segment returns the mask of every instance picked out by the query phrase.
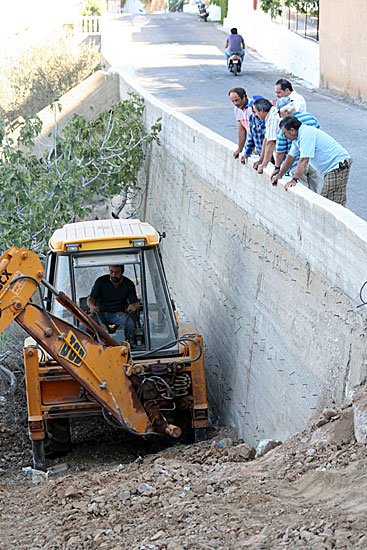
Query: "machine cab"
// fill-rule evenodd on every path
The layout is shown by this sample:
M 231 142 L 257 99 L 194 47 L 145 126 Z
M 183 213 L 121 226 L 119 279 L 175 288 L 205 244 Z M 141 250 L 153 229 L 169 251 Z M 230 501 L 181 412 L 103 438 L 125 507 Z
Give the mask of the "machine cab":
M 177 339 L 178 326 L 172 300 L 170 299 L 159 249 L 160 236 L 150 224 L 134 220 L 107 219 L 68 224 L 54 233 L 50 240 L 50 249 L 46 264 L 46 280 L 59 291 L 63 291 L 80 307 L 88 312 L 87 299 L 97 278 L 109 273 L 109 266 L 124 265 L 124 275 L 134 283 L 141 308 L 131 316 L 134 326 L 130 342 L 131 349 L 134 356 L 165 346 Z M 48 310 L 57 316 L 78 326 L 78 320 L 57 302 L 53 294 L 47 289 L 44 298 Z M 124 332 L 101 325 L 120 343 L 124 340 Z M 168 349 L 174 354 L 178 347 L 174 345 Z

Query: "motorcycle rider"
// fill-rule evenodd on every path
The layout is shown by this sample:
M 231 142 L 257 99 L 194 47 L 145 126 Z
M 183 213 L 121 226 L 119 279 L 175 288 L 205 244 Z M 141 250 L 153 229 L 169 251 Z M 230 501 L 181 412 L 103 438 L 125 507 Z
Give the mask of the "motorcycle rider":
M 200 0 L 197 5 L 199 10 L 199 17 L 205 21 L 207 21 L 209 14 L 206 8 L 206 7 L 205 3 L 201 0 Z
M 245 45 L 243 37 L 237 32 L 237 28 L 232 28 L 229 35 L 227 37 L 225 44 L 225 53 L 227 61 L 227 66 L 231 54 L 235 52 L 239 54 L 241 61 L 242 65 L 245 53 L 244 48 L 245 50 Z

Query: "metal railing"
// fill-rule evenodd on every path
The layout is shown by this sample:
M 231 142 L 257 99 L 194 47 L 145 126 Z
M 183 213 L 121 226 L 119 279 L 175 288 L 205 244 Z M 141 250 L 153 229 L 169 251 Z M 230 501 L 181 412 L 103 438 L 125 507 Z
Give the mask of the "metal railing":
M 79 16 L 74 23 L 74 34 L 81 35 L 101 35 L 101 24 L 102 16 Z
M 305 3 L 305 13 L 297 11 L 295 8 L 291 8 L 284 5 L 284 0 L 282 0 L 282 15 L 277 17 L 273 20 L 278 23 L 288 27 L 288 29 L 307 38 L 319 42 L 319 15 L 315 16 L 310 14 L 310 9 L 307 9 L 307 3 Z

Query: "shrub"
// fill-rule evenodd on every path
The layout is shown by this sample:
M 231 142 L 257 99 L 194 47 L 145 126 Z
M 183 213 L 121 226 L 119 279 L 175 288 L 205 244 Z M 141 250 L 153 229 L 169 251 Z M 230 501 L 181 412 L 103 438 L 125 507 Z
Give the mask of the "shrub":
M 144 108 L 143 100 L 134 93 L 129 99 L 113 105 L 110 109 L 88 119 L 75 113 L 60 135 L 55 127 L 53 145 L 39 159 L 33 153 L 35 142 L 42 132 L 42 122 L 38 117 L 25 119 L 21 126 L 18 143 L 21 147 L 14 148 L 13 137 L 6 134 L 4 124 L 0 138 L 2 145 L 0 151 L 0 228 L 2 252 L 12 245 L 28 247 L 42 255 L 45 251 L 47 241 L 53 231 L 63 224 L 88 217 L 95 205 L 131 189 L 136 186 L 138 172 L 143 162 L 146 144 L 158 139 L 160 128 L 159 119 L 148 132 L 144 126 L 142 117 Z
M 211 0 L 211 4 L 217 5 L 221 7 L 221 22 L 223 25 L 223 21 L 226 16 L 227 18 L 228 8 L 228 0 Z
M 101 16 L 101 0 L 88 0 L 87 4 L 85 6 L 80 15 L 85 16 Z
M 22 52 L 15 57 L 7 58 L 3 55 L 3 61 L 0 67 L 0 116 L 5 116 L 10 122 L 21 115 L 31 117 L 82 81 L 95 71 L 100 61 L 100 53 L 96 46 L 83 44 L 76 46 L 71 32 L 59 32 L 61 33 Z

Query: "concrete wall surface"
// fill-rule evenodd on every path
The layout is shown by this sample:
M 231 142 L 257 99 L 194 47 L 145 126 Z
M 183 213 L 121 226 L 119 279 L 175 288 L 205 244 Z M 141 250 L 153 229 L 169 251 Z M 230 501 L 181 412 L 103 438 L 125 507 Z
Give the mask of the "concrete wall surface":
M 330 202 L 300 185 L 285 194 L 282 182 L 276 189 L 269 184 L 269 174 L 259 175 L 249 166 L 243 166 L 231 158 L 235 145 L 181 114 L 168 108 L 138 87 L 128 75 L 100 73 L 62 100 L 65 107 L 60 125 L 75 112 L 86 114 L 93 103 L 97 112 L 103 110 L 116 100 L 125 99 L 128 91 L 136 91 L 145 98 L 147 126 L 162 116 L 161 146 L 154 144 L 148 152 L 145 169 L 141 173 L 142 185 L 149 184 L 142 218 L 168 234 L 161 244 L 168 280 L 177 303 L 204 336 L 209 402 L 213 418 L 236 427 L 240 435 L 252 444 L 266 436 L 283 439 L 303 427 L 307 419 L 333 400 L 340 401 L 354 385 L 367 375 L 367 306 L 358 308 L 360 288 L 366 278 L 367 252 L 367 223 L 339 205 Z
M 342 93 L 351 97 L 367 101 L 367 81 L 366 77 L 367 49 L 366 24 L 367 20 L 367 0 L 356 0 L 352 3 L 348 0 L 339 0 L 336 4 L 334 0 L 323 0 L 320 4 L 320 48 L 321 80 L 323 86 Z
M 228 14 L 224 21 L 224 27 L 237 27 L 239 33 L 243 35 L 246 44 L 280 69 L 293 74 L 307 81 L 315 87 L 320 87 L 320 48 L 318 43 L 304 38 L 296 33 L 288 30 L 286 27 L 271 21 L 270 17 L 259 9 L 253 10 L 253 0 L 228 0 Z
M 253 443 L 265 437 L 285 438 L 303 427 L 307 419 L 333 400 L 340 401 L 352 386 L 367 374 L 367 308 L 357 308 L 360 287 L 366 278 L 367 252 L 367 223 L 337 204 L 330 202 L 300 185 L 286 193 L 282 184 L 273 189 L 269 182 L 269 172 L 261 176 L 232 158 L 233 144 L 188 118 L 168 108 L 138 87 L 129 76 L 120 75 L 121 98 L 134 89 L 145 97 L 147 126 L 162 116 L 161 146 L 153 145 L 146 164 L 144 178 L 148 177 L 148 193 L 143 217 L 161 231 L 167 231 L 167 238 L 162 241 L 162 250 L 168 279 L 177 302 L 204 336 L 208 386 L 211 410 L 224 422 L 235 426 L 246 441 Z
M 98 113 L 107 109 L 114 103 L 120 101 L 119 86 L 119 80 L 116 74 L 98 71 L 88 78 L 60 98 L 60 102 L 63 108 L 60 113 L 57 108 L 56 117 L 56 121 L 59 132 L 61 131 L 73 115 L 77 113 L 86 117 L 96 116 Z M 52 145 L 54 139 L 48 134 L 54 132 L 55 122 L 55 113 L 47 107 L 38 113 L 43 123 L 42 133 L 37 152 L 48 146 Z

